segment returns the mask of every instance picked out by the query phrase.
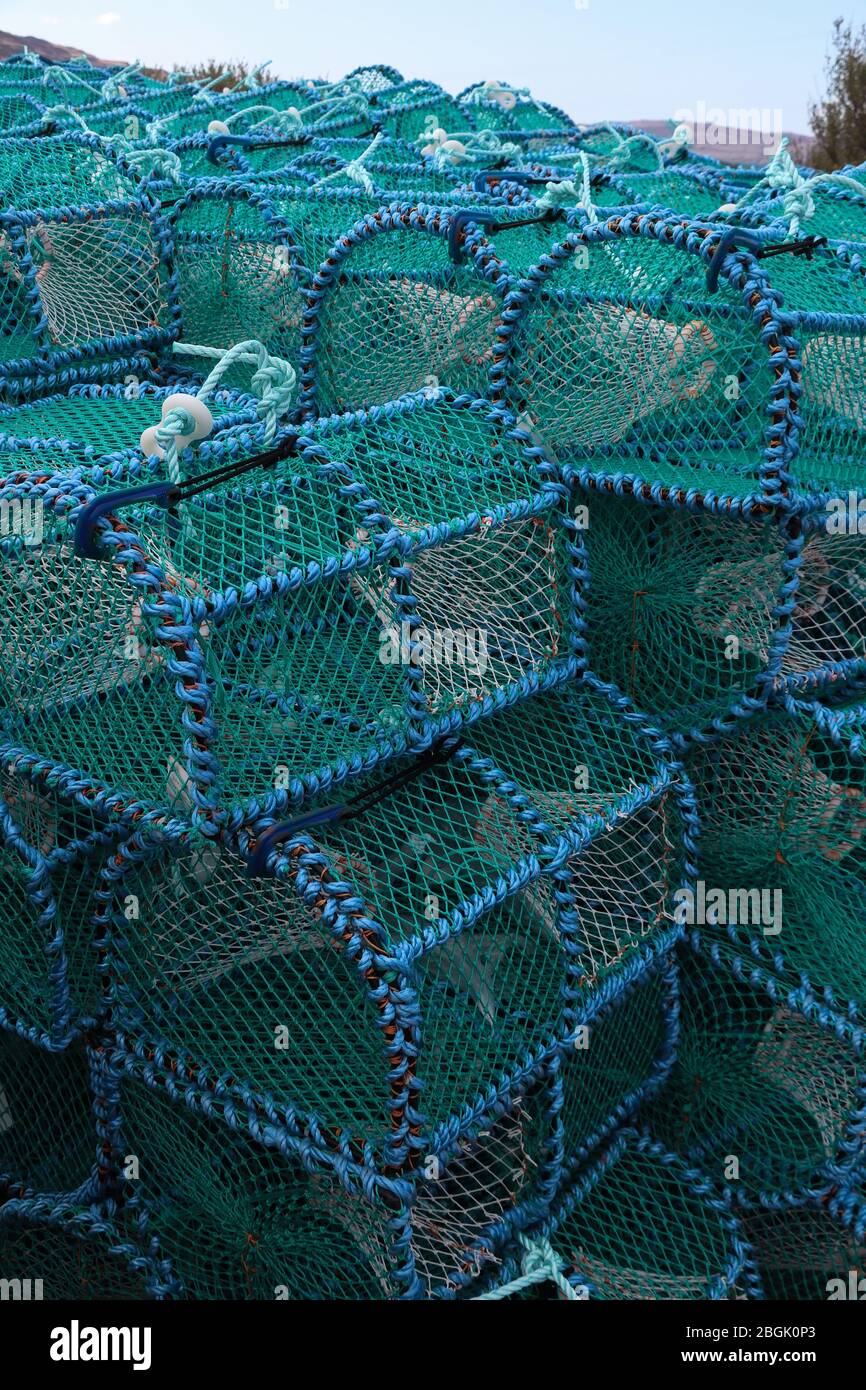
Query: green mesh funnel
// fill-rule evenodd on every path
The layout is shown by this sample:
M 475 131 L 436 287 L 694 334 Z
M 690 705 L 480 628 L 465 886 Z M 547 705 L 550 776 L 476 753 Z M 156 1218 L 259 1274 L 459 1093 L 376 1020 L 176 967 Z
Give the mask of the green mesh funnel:
M 699 870 L 706 885 L 722 890 L 736 911 L 719 913 L 717 921 L 696 922 L 694 929 L 709 950 L 715 948 L 730 958 L 737 954 L 778 975 L 789 989 L 806 984 L 816 997 L 844 1009 L 866 1007 L 866 962 L 861 927 L 866 899 L 866 858 L 864 854 L 864 765 L 860 740 L 866 711 L 858 703 L 831 709 L 805 704 L 793 705 L 794 718 L 779 711 L 746 728 L 738 740 L 727 739 L 697 755 L 689 762 L 703 816 Z M 745 890 L 742 906 L 730 898 L 730 890 Z
M 167 267 L 164 227 L 134 178 L 123 173 L 110 155 L 77 137 L 51 137 L 37 141 L 9 139 L 0 155 L 0 182 L 5 194 L 0 210 L 0 370 L 6 375 L 31 375 L 34 361 L 59 361 L 62 365 L 107 351 L 119 355 L 146 347 L 157 350 L 171 339 L 175 317 Z
M 671 730 L 701 729 L 742 702 L 743 695 L 759 693 L 763 682 L 778 667 L 784 640 L 780 602 L 792 569 L 784 531 L 771 519 L 749 523 L 736 518 L 639 504 L 628 498 L 579 492 L 572 503 L 575 517 L 582 521 L 588 568 L 588 592 L 585 612 L 589 664 L 595 675 L 612 683 Z
M 745 1251 L 739 1226 L 731 1214 L 729 1205 L 700 1173 L 676 1161 L 662 1146 L 627 1130 L 577 1185 L 557 1215 L 544 1228 L 573 1286 L 588 1286 L 591 1298 L 618 1301 L 639 1299 L 690 1300 L 730 1298 L 744 1267 Z
M 328 1174 L 313 1176 L 224 1125 L 194 1114 L 186 1105 L 131 1079 L 121 1084 L 124 1167 L 136 1176 L 126 1184 L 126 1194 L 147 1213 L 147 1227 L 171 1261 L 186 1297 L 197 1299 L 269 1300 L 298 1299 L 381 1299 L 400 1290 L 388 1273 L 391 1213 L 381 1202 L 368 1204 L 346 1192 L 336 1192 L 336 1181 Z M 333 1194 L 334 1213 L 329 1212 L 328 1194 Z
M 87 1052 L 80 1046 L 63 1053 L 51 1053 L 4 1029 L 0 1033 L 0 1201 L 9 1195 L 42 1194 L 73 1189 L 84 1185 L 92 1176 L 96 1153 L 96 1131 Z
M 178 1285 L 166 1263 L 135 1221 L 115 1220 L 104 1215 L 98 1208 L 44 1198 L 12 1199 L 0 1207 L 0 1266 L 10 1297 L 56 1301 L 138 1301 L 176 1296 Z
M 573 514 L 582 521 L 588 568 L 586 623 L 589 663 L 595 674 L 612 683 L 672 731 L 700 730 L 736 708 L 749 708 L 744 696 L 763 697 L 770 677 L 779 676 L 806 689 L 830 670 L 854 675 L 865 667 L 866 629 L 862 592 L 866 573 L 866 553 L 857 535 L 832 535 L 816 523 L 803 529 L 798 539 L 767 516 L 750 520 L 636 504 L 629 498 L 578 492 L 573 501 Z
M 832 1216 L 825 1206 L 814 1203 L 786 1211 L 758 1211 L 742 1215 L 743 1232 L 749 1243 L 766 1298 L 784 1301 L 815 1301 L 860 1299 L 866 1289 L 866 1249 L 863 1242 L 841 1218 Z
M 713 184 L 705 182 L 700 176 L 671 169 L 640 173 L 624 173 L 614 178 L 614 186 L 620 193 L 622 203 L 632 203 L 663 207 L 691 218 L 709 218 L 725 201 L 725 196 Z
M 747 983 L 702 953 L 689 959 L 682 976 L 682 1010 L 677 1059 L 669 1080 L 647 1112 L 653 1133 L 671 1148 L 699 1164 L 713 1181 L 727 1187 L 738 1201 L 779 1203 L 825 1186 L 850 1165 L 860 1146 L 857 1127 L 862 1100 L 863 1073 L 860 1041 L 837 1031 L 822 1011 L 806 1000 L 799 1008 L 793 995 L 786 998 L 776 987 Z

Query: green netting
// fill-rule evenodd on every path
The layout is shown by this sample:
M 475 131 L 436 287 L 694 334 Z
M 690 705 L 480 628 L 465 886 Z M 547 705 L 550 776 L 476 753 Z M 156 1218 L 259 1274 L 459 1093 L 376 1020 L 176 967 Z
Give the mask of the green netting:
M 393 138 L 411 143 L 424 134 L 429 135 L 437 128 L 443 128 L 451 133 L 467 129 L 466 117 L 457 101 L 432 83 L 406 83 L 401 86 L 390 89 L 377 104 L 375 118 Z
M 859 704 L 844 708 L 838 741 L 806 709 L 797 722 L 777 714 L 748 729 L 739 740 L 727 740 L 693 758 L 689 765 L 701 803 L 703 826 L 698 870 L 707 886 L 724 890 L 744 889 L 748 895 L 734 913 L 720 913 L 717 922 L 702 925 L 702 936 L 729 951 L 756 955 L 796 987 L 804 975 L 820 997 L 826 989 L 839 1001 L 866 1005 L 866 964 L 862 928 L 866 898 L 866 856 L 864 852 L 866 767 L 859 744 L 866 711 Z
M 749 1243 L 760 1276 L 765 1298 L 779 1300 L 818 1301 L 862 1298 L 862 1280 L 866 1271 L 866 1247 L 841 1220 L 832 1218 L 828 1211 L 815 1204 L 787 1211 L 746 1213 L 742 1216 L 743 1232 Z
M 513 714 L 489 721 L 481 762 L 469 747 L 347 822 L 325 823 L 311 831 L 318 855 L 308 889 L 293 855 L 273 879 L 249 880 L 239 857 L 199 837 L 141 844 L 115 887 L 108 911 L 115 1022 L 134 1033 L 163 1037 L 213 1069 L 221 1069 L 335 1126 L 374 1141 L 385 1133 L 387 1097 L 385 1044 L 394 1040 L 378 1016 L 382 995 L 364 991 L 351 920 L 338 927 L 328 904 L 340 883 L 351 886 L 347 908 L 371 918 L 378 956 L 399 961 L 400 995 L 420 1018 L 421 1044 L 412 1043 L 409 1071 L 427 1132 L 476 1098 L 502 1075 L 519 1075 L 555 1041 L 572 1032 L 576 1008 L 590 1002 L 602 982 L 608 992 L 639 947 L 650 951 L 668 940 L 671 891 L 680 878 L 676 817 L 662 804 L 633 808 L 631 779 L 619 781 L 608 715 L 574 699 L 570 712 L 571 745 L 588 771 L 603 824 L 564 789 L 558 801 L 560 834 L 597 835 L 590 846 L 572 859 L 558 893 L 535 857 L 544 844 L 556 845 L 548 801 L 515 777 L 510 738 L 526 746 L 532 728 Z M 654 771 L 651 756 L 632 741 L 633 766 Z M 536 719 L 555 716 L 554 694 L 538 698 Z M 380 780 L 373 774 L 353 787 L 362 798 Z M 346 1076 L 345 1039 L 352 1035 L 351 1086 Z M 320 1061 L 309 1067 L 311 1045 Z
M 162 402 L 171 392 L 140 379 L 129 372 L 125 386 L 72 388 L 68 393 L 37 398 L 18 406 L 0 407 L 0 439 L 5 457 L 1 476 L 32 470 L 35 465 L 47 471 L 68 472 L 91 463 L 96 470 L 99 460 L 108 455 L 129 454 L 141 459 L 140 440 L 143 431 L 159 422 Z M 258 422 L 257 403 L 247 395 L 219 390 L 210 395 L 207 403 L 215 423 L 212 439 L 241 421 Z M 192 451 L 183 456 L 183 468 L 192 470 Z M 115 475 L 113 486 L 123 486 Z M 112 473 L 106 467 L 105 476 L 110 479 Z
M 484 280 L 473 260 L 454 265 L 444 235 L 423 227 L 401 223 L 365 238 L 351 250 L 318 313 L 316 325 L 316 405 L 321 414 L 368 407 L 407 392 L 442 385 L 478 396 L 483 393 L 492 353 L 496 320 L 504 287 L 493 277 Z
M 62 1046 L 100 1011 L 101 991 L 95 970 L 92 921 L 98 876 L 106 859 L 125 832 L 123 826 L 84 800 L 60 793 L 48 780 L 27 775 L 6 752 L 0 768 L 1 813 L 0 820 L 0 885 L 9 910 L 3 929 L 3 951 L 0 957 L 0 1007 L 4 1023 L 33 1030 L 41 1040 Z
M 860 1268 L 863 1082 L 859 1012 L 866 1003 L 862 755 L 863 563 L 857 527 L 827 525 L 821 508 L 859 496 L 866 424 L 862 199 L 815 183 L 796 230 L 832 239 L 810 256 L 754 254 L 781 241 L 798 193 L 760 171 L 728 169 L 623 125 L 582 129 L 525 90 L 487 81 L 459 95 L 371 66 L 335 82 L 266 82 L 222 92 L 37 59 L 0 65 L 0 128 L 19 131 L 0 148 L 0 739 L 0 1274 L 46 1281 L 46 1296 L 325 1299 L 465 1298 L 521 1273 L 525 1231 L 548 1234 L 573 1286 L 603 1299 L 737 1297 L 759 1293 L 741 1236 L 770 1298 L 826 1297 L 828 1280 Z M 208 374 L 214 357 L 170 348 L 217 352 L 257 339 L 255 396 L 246 359 L 208 396 L 215 430 L 183 450 L 190 400 L 159 417 L 166 398 Z M 760 182 L 782 193 L 723 213 L 734 231 L 758 230 L 707 275 L 724 228 L 706 220 Z M 75 537 L 83 507 L 113 491 L 168 480 L 174 491 L 112 506 Z M 460 206 L 489 217 L 449 230 Z
M 87 1054 L 81 1046 L 56 1055 L 37 1047 L 5 1029 L 0 1032 L 0 1200 L 12 1194 L 57 1192 L 80 1186 L 91 1178 L 96 1155 L 96 1130 Z
M 578 1045 L 569 1051 L 561 1066 L 562 1104 L 560 1116 L 566 1170 L 573 1171 L 595 1142 L 606 1133 L 613 1119 L 620 1123 L 660 1083 L 673 1052 L 672 1026 L 675 1003 L 675 986 L 670 968 L 660 967 L 639 978 L 624 998 L 618 999 L 578 1036 Z
M 802 1012 L 790 1001 L 776 1000 L 762 987 L 741 981 L 726 967 L 714 965 L 704 955 L 689 959 L 682 972 L 682 1015 L 676 1062 L 668 1084 L 649 1108 L 652 1131 L 671 1148 L 696 1160 L 714 1182 L 727 1187 L 739 1199 L 767 1198 L 772 1201 L 828 1184 L 835 1165 L 845 1165 L 859 1107 L 863 1073 L 859 1045 L 823 1021 L 811 1007 Z
M 12 131 L 19 127 L 26 127 L 40 122 L 42 108 L 27 92 L 13 93 L 3 91 L 0 95 L 0 128 L 3 132 Z
M 702 218 L 716 212 L 725 199 L 718 189 L 707 185 L 700 180 L 674 170 L 668 171 L 625 174 L 615 180 L 616 186 L 623 196 L 623 201 L 664 207 L 691 217 Z
M 616 1143 L 610 1153 L 579 1186 L 564 1211 L 552 1224 L 550 1239 L 573 1284 L 588 1284 L 591 1297 L 609 1300 L 730 1298 L 742 1264 L 737 1229 L 726 1207 L 705 1182 L 674 1162 L 658 1147 L 631 1135 Z
M 809 190 L 808 202 L 797 201 L 800 233 L 826 237 L 834 241 L 860 245 L 866 242 L 866 199 L 852 190 L 820 184 Z M 783 194 L 765 201 L 755 201 L 748 205 L 748 212 L 756 218 L 762 214 L 768 219 L 775 218 L 790 222 L 791 212 L 785 207 Z
M 783 311 L 792 318 L 792 329 L 800 345 L 802 393 L 797 403 L 802 419 L 797 452 L 790 469 L 794 482 L 803 491 L 815 490 L 837 496 L 860 486 L 866 434 L 866 390 L 863 385 L 866 356 L 866 266 L 859 257 L 825 251 L 817 254 L 811 262 L 800 263 L 795 257 L 781 256 L 769 261 L 771 286 L 781 293 Z
M 161 1288 L 161 1270 L 148 1256 L 138 1231 L 112 1222 L 97 1209 L 65 1204 L 54 1205 L 42 1199 L 10 1201 L 0 1208 L 0 1264 L 6 1297 L 57 1301 L 140 1301 L 153 1296 L 152 1290 Z
M 702 727 L 724 712 L 746 692 L 753 691 L 774 662 L 774 647 L 781 622 L 776 609 L 787 577 L 785 535 L 771 518 L 750 522 L 700 511 L 688 512 L 636 504 L 632 499 L 592 493 L 580 496 L 589 574 L 587 635 L 590 666 L 602 678 L 612 682 L 670 728 Z
M 184 339 L 189 342 L 225 348 L 251 337 L 263 342 L 269 350 L 289 360 L 297 362 L 303 303 L 300 279 L 304 267 L 287 229 L 277 229 L 269 222 L 270 208 L 239 193 L 237 199 L 224 195 L 199 198 L 182 207 L 174 219 L 175 260 Z
M 389 1229 L 390 1212 L 381 1201 L 370 1203 L 345 1191 L 327 1174 L 308 1175 L 300 1168 L 221 1123 L 210 1120 L 137 1080 L 122 1082 L 123 1152 L 119 1157 L 134 1179 L 126 1184 L 127 1193 L 148 1210 L 148 1229 L 172 1264 L 185 1296 L 193 1299 L 272 1300 L 297 1299 L 380 1299 L 400 1291 L 393 1276 L 395 1235 Z
M 519 1097 L 482 1128 L 449 1146 L 437 1157 L 427 1156 L 414 1188 L 409 1219 L 412 1236 L 412 1255 L 422 1297 L 458 1289 L 478 1279 L 491 1265 L 498 1263 L 505 1230 L 525 1203 L 540 1199 L 551 1139 L 552 1119 L 545 1085 Z
M 46 210 L 61 207 L 65 208 L 117 200 L 130 202 L 138 196 L 136 181 L 123 172 L 111 154 L 80 138 L 56 136 L 34 140 L 15 138 L 4 140 L 0 156 L 0 207 L 4 211 Z
M 256 470 L 214 486 L 174 512 L 148 506 L 123 508 L 123 520 L 141 539 L 123 562 L 75 559 L 71 549 L 70 497 L 31 490 L 40 520 L 40 538 L 11 535 L 3 544 L 19 581 L 9 585 L 6 737 L 48 757 L 62 741 L 67 761 L 95 779 L 159 806 L 171 804 L 188 814 L 192 755 L 184 747 L 185 702 L 177 696 L 170 632 L 156 620 L 154 601 L 198 603 L 202 609 L 186 645 L 203 681 L 199 753 L 217 758 L 221 769 L 206 795 L 213 805 L 249 801 L 327 766 L 384 749 L 387 737 L 418 734 L 422 719 L 447 717 L 497 692 L 513 699 L 520 681 L 551 679 L 569 670 L 566 618 L 561 597 L 568 587 L 568 553 L 555 497 L 542 495 L 540 479 L 524 450 L 478 412 L 435 398 L 410 404 L 391 420 L 359 421 L 352 430 L 323 432 L 318 450 L 300 452 L 277 470 Z M 375 559 L 374 546 L 398 528 L 414 543 L 402 560 Z M 154 732 L 147 748 L 126 736 L 133 716 Z M 322 470 L 331 453 L 353 471 Z M 372 532 L 363 498 L 376 499 Z M 40 637 L 48 611 L 53 628 Z

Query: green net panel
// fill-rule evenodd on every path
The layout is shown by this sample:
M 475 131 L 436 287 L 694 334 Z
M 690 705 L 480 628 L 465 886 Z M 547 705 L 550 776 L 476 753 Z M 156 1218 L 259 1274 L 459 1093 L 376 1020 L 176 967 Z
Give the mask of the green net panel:
M 41 125 L 44 108 L 40 101 L 26 92 L 14 93 L 0 90 L 0 129 L 3 133 L 14 132 L 21 127 L 37 127 Z
M 770 284 L 782 295 L 781 309 L 799 346 L 800 374 L 797 408 L 800 421 L 797 452 L 788 468 L 796 493 L 818 493 L 845 497 L 849 489 L 860 488 L 866 431 L 866 389 L 863 384 L 866 359 L 866 263 L 854 251 L 819 250 L 809 262 L 784 254 L 767 262 Z
M 62 1046 L 99 1012 L 100 1002 L 91 921 L 96 904 L 93 897 L 102 865 L 125 833 L 122 818 L 69 791 L 63 791 L 25 757 L 17 755 L 4 746 L 0 754 L 0 883 L 9 911 L 3 932 L 3 950 L 0 956 L 0 1021 L 24 1029 L 37 1041 Z
M 101 98 L 99 88 L 96 84 L 103 82 L 105 74 L 88 66 L 77 69 L 71 65 L 54 64 L 43 69 L 38 75 L 36 82 L 27 82 L 27 89 L 33 92 L 49 108 L 59 104 L 75 109 L 85 108 Z
M 433 82 L 406 82 L 391 88 L 376 100 L 374 119 L 395 139 L 412 142 L 424 134 L 431 134 L 436 128 L 442 128 L 450 133 L 467 130 L 466 117 L 457 101 Z
M 651 485 L 685 494 L 691 487 L 712 499 L 784 495 L 796 502 L 855 486 L 863 448 L 864 410 L 860 387 L 866 308 L 864 268 L 854 254 L 821 252 L 810 264 L 784 255 L 767 262 L 769 287 L 782 296 L 775 329 L 769 302 L 748 289 L 743 258 L 710 296 L 705 288 L 706 262 L 669 245 L 677 224 L 646 217 L 609 222 L 613 237 L 592 230 L 569 239 L 525 289 L 518 286 L 508 299 L 509 317 L 495 355 L 494 386 L 569 470 L 595 483 L 625 476 L 632 486 Z M 782 332 L 794 335 L 800 348 L 796 370 L 797 433 L 786 423 L 777 363 Z M 787 454 L 788 461 L 780 473 L 777 460 Z M 707 233 L 692 229 L 697 242 Z
M 693 218 L 705 218 L 718 211 L 725 198 L 718 188 L 704 181 L 701 177 L 673 170 L 658 170 L 651 172 L 626 174 L 614 177 L 614 186 L 621 194 L 623 203 L 630 203 L 661 206 Z
M 499 132 L 516 131 L 526 134 L 532 132 L 555 132 L 562 134 L 570 128 L 575 129 L 573 121 L 561 110 L 535 99 L 527 89 L 515 89 L 493 80 L 467 88 L 458 98 L 468 127 L 480 131 L 490 130 Z
M 342 1166 L 340 1178 L 320 1165 L 305 1172 L 293 1161 L 170 1095 L 172 1082 L 150 1070 L 148 1086 L 131 1074 L 121 1082 L 122 1149 L 117 1158 L 134 1177 L 124 1187 L 133 1208 L 147 1213 L 147 1230 L 170 1260 L 187 1297 L 196 1299 L 271 1300 L 299 1299 L 364 1300 L 444 1296 L 471 1283 L 495 1261 L 517 1209 L 543 1187 L 549 1120 L 544 1087 L 499 1107 L 486 1123 L 427 1157 L 414 1180 L 384 1185 L 373 1173 L 353 1165 Z
M 434 722 L 451 722 L 568 675 L 574 668 L 568 648 L 569 553 L 556 499 L 522 446 L 476 411 L 435 396 L 328 433 L 274 470 L 253 470 L 203 491 L 175 512 L 147 504 L 122 508 L 122 520 L 97 522 L 97 541 L 122 557 L 84 560 L 73 555 L 73 521 L 82 487 L 19 484 L 15 501 L 37 508 L 40 536 L 8 536 L 6 639 L 11 662 L 3 675 L 6 737 L 50 758 L 58 755 L 94 780 L 187 815 L 197 807 L 218 811 L 265 795 L 284 805 L 326 767 L 342 775 L 426 735 Z M 190 747 L 191 703 L 177 683 L 176 660 L 185 661 L 200 731 Z M 171 624 L 185 625 L 183 604 L 199 608 L 178 647 Z M 132 726 L 149 729 L 147 741 L 128 738 Z M 113 524 L 139 536 L 126 546 Z
M 866 1273 L 866 1247 L 843 1220 L 832 1217 L 826 1207 L 816 1203 L 786 1211 L 744 1213 L 742 1220 L 744 1234 L 750 1245 L 766 1299 L 782 1301 L 819 1301 L 862 1298 Z
M 84 1185 L 92 1178 L 96 1153 L 96 1130 L 87 1051 L 79 1045 L 63 1053 L 50 1053 L 4 1029 L 0 1031 L 0 1201 L 11 1195 L 59 1192 Z
M 56 132 L 65 134 L 81 132 L 81 120 L 85 121 L 88 132 L 111 140 L 115 153 L 128 154 L 129 150 L 125 142 L 142 137 L 149 119 L 147 113 L 138 106 L 120 100 L 114 103 L 96 104 L 80 111 L 55 111 L 52 119 Z
M 621 725 L 599 699 L 584 700 L 568 689 L 525 704 L 472 731 L 472 745 L 526 793 L 540 813 L 543 832 L 551 838 L 567 833 L 584 816 L 600 833 L 565 862 L 558 879 L 564 920 L 569 926 L 568 948 L 574 964 L 574 999 L 577 1009 L 600 988 L 606 988 L 669 938 L 673 890 L 684 874 L 680 812 L 665 767 L 640 740 L 624 740 Z M 614 814 L 613 807 L 636 792 L 626 816 Z
M 275 113 L 286 113 L 292 106 L 301 113 L 314 97 L 305 87 L 287 83 L 274 83 L 249 91 L 196 94 L 191 84 L 181 84 L 171 89 L 164 88 L 149 95 L 134 94 L 135 108 L 147 114 L 151 128 L 159 139 L 171 140 L 206 132 L 212 120 L 229 122 L 233 134 L 245 134 L 253 124 L 260 123 Z
M 440 385 L 479 396 L 484 392 L 492 360 L 496 326 L 512 273 L 533 262 L 550 244 L 550 232 L 536 226 L 497 232 L 495 246 L 474 227 L 472 242 L 456 265 L 449 252 L 447 239 L 448 219 L 432 207 L 398 208 L 378 212 L 349 240 L 339 246 L 315 279 L 315 297 L 308 310 L 304 330 L 304 380 L 309 407 L 321 413 L 366 407 L 410 391 Z M 521 216 L 518 208 L 501 211 L 500 226 Z
M 113 1221 L 95 1208 L 40 1198 L 12 1200 L 0 1207 L 0 1270 L 10 1299 L 43 1299 L 47 1301 L 137 1301 L 170 1296 L 178 1286 L 164 1260 L 153 1249 L 137 1225 Z
M 624 171 L 628 173 L 657 172 L 661 164 L 659 143 L 654 137 L 631 126 L 602 123 L 576 132 L 567 137 L 567 147 L 577 152 L 585 152 L 595 164 L 608 166 L 611 171 Z M 566 140 L 560 135 L 552 137 L 566 145 Z
M 651 1106 L 652 1131 L 670 1147 L 698 1162 L 715 1182 L 726 1185 L 739 1202 L 790 1200 L 832 1182 L 851 1162 L 862 1144 L 857 1132 L 863 1092 L 862 1043 L 807 1000 L 798 1008 L 794 994 L 786 999 L 772 984 L 748 983 L 703 953 L 690 959 L 682 975 L 682 1013 L 677 1059 L 670 1081 Z
M 293 227 L 279 217 L 272 201 L 246 187 L 221 185 L 186 196 L 172 214 L 174 254 L 183 338 L 187 342 L 224 348 L 252 338 L 262 342 L 272 353 L 297 364 L 304 302 L 303 289 L 314 271 L 306 264 Z M 353 215 L 344 207 L 322 198 L 313 204 L 303 204 L 300 188 L 297 202 L 314 216 L 320 208 L 336 214 L 337 225 L 326 237 L 329 246 Z M 283 190 L 285 203 L 291 203 L 287 190 Z
M 699 870 L 705 885 L 725 892 L 716 920 L 694 924 L 706 943 L 779 973 L 789 988 L 797 988 L 805 978 L 817 998 L 866 1008 L 866 957 L 862 928 L 866 898 L 866 775 L 862 743 L 866 709 L 854 703 L 830 712 L 803 704 L 795 719 L 779 712 L 745 729 L 738 739 L 728 739 L 695 755 L 689 763 L 702 815 Z M 744 896 L 731 899 L 729 890 L 740 890 Z
M 746 1258 L 740 1230 L 728 1207 L 701 1174 L 676 1161 L 659 1145 L 626 1131 L 575 1188 L 554 1220 L 545 1228 L 573 1286 L 588 1286 L 591 1298 L 619 1301 L 642 1299 L 683 1300 L 730 1299 Z
M 508 1231 L 513 1224 L 522 1220 L 527 1204 L 546 1204 L 548 1166 L 551 1155 L 551 1118 L 549 1094 L 544 1083 L 511 1101 L 486 1122 L 434 1155 L 427 1155 L 414 1185 L 409 1222 L 412 1234 L 412 1254 L 423 1297 L 442 1296 L 472 1285 L 497 1262 Z
M 141 461 L 140 442 L 142 432 L 160 422 L 162 402 L 176 390 L 153 385 L 133 372 L 126 372 L 124 384 L 72 387 L 62 394 L 38 396 L 20 405 L 0 405 L 0 449 L 3 455 L 0 476 L 7 478 L 18 472 L 41 470 L 46 473 L 68 473 L 88 468 L 88 481 L 97 487 L 101 476 L 105 485 L 123 486 L 124 474 L 118 463 Z M 258 424 L 257 401 L 248 395 L 217 388 L 206 401 L 215 423 L 210 441 L 219 440 L 225 430 Z M 192 472 L 197 447 L 182 453 L 182 466 Z M 177 357 L 177 367 L 181 370 L 189 359 Z M 101 475 L 98 471 L 100 459 L 106 459 Z M 245 385 L 249 387 L 249 368 Z
M 797 575 L 798 582 L 791 619 L 792 632 L 783 655 L 779 672 L 789 689 L 812 689 L 816 680 L 825 685 L 830 674 L 836 679 L 861 677 L 866 667 L 866 613 L 863 606 L 864 584 L 866 580 L 866 548 L 858 534 L 839 534 L 833 522 L 823 526 L 817 520 L 805 527 Z
M 390 65 L 378 64 L 358 66 L 343 79 L 343 85 L 356 87 L 366 93 L 377 93 L 387 91 L 402 84 L 405 80 L 400 72 Z
M 337 1180 L 327 1173 L 312 1174 L 222 1123 L 196 1113 L 182 1102 L 135 1079 L 123 1080 L 120 1090 L 124 1169 L 136 1176 L 126 1184 L 126 1193 L 147 1212 L 147 1229 L 170 1259 L 185 1297 L 196 1299 L 266 1300 L 299 1299 L 379 1299 L 398 1296 L 396 1234 L 390 1227 L 393 1213 L 380 1199 L 367 1203 L 360 1194 L 339 1190 Z
M 638 504 L 631 499 L 591 492 L 577 494 L 573 515 L 582 522 L 588 569 L 585 616 L 588 657 L 593 672 L 616 686 L 673 731 L 705 727 L 759 688 L 778 667 L 784 640 L 779 606 L 792 569 L 784 531 L 771 519 L 746 521 L 736 517 Z
M 675 963 L 663 960 L 652 965 L 578 1033 L 576 1045 L 567 1051 L 560 1066 L 562 1143 L 565 1173 L 573 1175 L 597 1143 L 608 1136 L 614 1124 L 623 1122 L 656 1091 L 666 1077 L 674 1056 L 677 1014 L 677 973 Z
M 2 198 L 0 205 L 3 211 L 30 211 L 77 207 L 93 204 L 133 201 L 139 195 L 135 178 L 124 172 L 113 155 L 85 136 L 68 135 L 43 137 L 37 141 L 13 137 L 4 141 L 0 155 Z
M 720 497 L 742 497 L 762 492 L 764 472 L 770 468 L 766 450 L 775 433 L 768 430 L 768 413 L 777 390 L 769 340 L 748 297 L 723 276 L 714 295 L 706 292 L 707 262 L 672 242 L 677 224 L 658 215 L 633 216 L 573 234 L 553 250 L 545 264 L 509 296 L 507 326 L 501 330 L 492 382 L 496 389 L 570 471 L 595 479 L 627 475 L 672 489 L 694 489 Z

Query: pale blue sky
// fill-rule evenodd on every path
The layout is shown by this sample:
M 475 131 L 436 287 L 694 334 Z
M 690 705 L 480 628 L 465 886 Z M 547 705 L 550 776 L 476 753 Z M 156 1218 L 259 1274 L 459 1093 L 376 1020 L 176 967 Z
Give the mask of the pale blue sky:
M 783 129 L 806 131 L 808 100 L 820 94 L 824 59 L 835 15 L 866 19 L 864 0 L 726 0 L 724 6 L 678 0 L 434 0 L 205 0 L 27 0 L 27 4 L 0 2 L 0 29 L 80 46 L 105 57 L 136 58 L 165 65 L 209 58 L 257 62 L 270 58 L 278 75 L 338 77 L 362 62 L 388 62 L 408 76 L 431 78 L 453 92 L 476 80 L 494 78 L 522 86 L 568 110 L 576 119 L 667 117 L 679 108 L 768 109 L 780 112 Z

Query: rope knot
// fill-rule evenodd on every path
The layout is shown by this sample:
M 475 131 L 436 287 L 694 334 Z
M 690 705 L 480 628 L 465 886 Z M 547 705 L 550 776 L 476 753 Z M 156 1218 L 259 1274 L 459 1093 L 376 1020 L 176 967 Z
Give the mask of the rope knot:
M 784 195 L 783 202 L 785 213 L 792 223 L 792 230 L 798 229 L 801 222 L 810 218 L 815 213 L 815 201 L 805 180 L 797 186 L 788 190 Z
M 544 1238 L 537 1238 L 531 1242 L 524 1242 L 524 1252 L 521 1262 L 522 1273 L 539 1281 L 546 1279 L 556 1281 L 561 1272 L 561 1262 L 549 1241 Z
M 565 179 L 557 182 L 548 182 L 545 187 L 545 192 L 536 199 L 536 206 L 542 209 L 550 208 L 571 207 L 578 205 L 581 200 L 581 194 L 574 181 Z
M 292 405 L 296 386 L 296 373 L 288 362 L 271 356 L 257 368 L 252 377 L 252 388 L 260 398 L 259 414 L 264 419 L 269 417 L 274 420 L 288 412 Z
M 160 174 L 169 179 L 176 184 L 180 184 L 182 180 L 182 166 L 180 158 L 175 152 L 154 147 L 125 152 L 126 162 L 136 169 L 147 170 L 152 174 Z
M 197 422 L 190 412 L 182 407 L 173 407 L 155 428 L 155 435 L 157 442 L 163 450 L 168 450 L 177 438 L 195 433 Z

